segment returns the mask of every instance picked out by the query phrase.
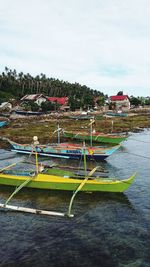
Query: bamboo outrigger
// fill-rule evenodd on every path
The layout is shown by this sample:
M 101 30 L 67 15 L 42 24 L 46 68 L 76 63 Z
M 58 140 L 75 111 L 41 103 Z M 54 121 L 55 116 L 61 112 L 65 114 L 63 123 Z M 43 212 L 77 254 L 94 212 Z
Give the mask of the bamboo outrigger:
M 4 185 L 15 186 L 16 188 L 15 190 L 6 201 L 4 204 L 0 204 L 0 208 L 6 208 L 18 211 L 28 212 L 32 213 L 49 215 L 63 216 L 67 215 L 70 217 L 74 217 L 71 213 L 72 204 L 76 194 L 80 191 L 89 192 L 123 192 L 128 189 L 134 180 L 136 173 L 135 173 L 127 179 L 121 180 L 113 179 L 111 178 L 93 177 L 94 172 L 97 170 L 99 166 L 95 167 L 91 172 L 87 174 L 86 157 L 84 153 L 84 161 L 85 175 L 84 179 L 76 175 L 70 175 L 64 172 L 63 176 L 59 174 L 54 169 L 52 173 L 39 172 L 39 166 L 38 162 L 37 153 L 35 153 L 36 157 L 36 173 L 30 173 L 27 175 L 16 173 L 18 174 L 7 174 L 3 172 L 9 167 L 4 168 L 0 170 L 0 185 Z M 39 189 L 50 190 L 59 190 L 72 191 L 74 192 L 70 202 L 69 207 L 67 214 L 58 212 L 48 211 L 15 206 L 8 205 L 8 204 L 15 194 L 16 194 L 24 187 Z
M 8 203 L 16 193 L 17 193 L 24 187 L 42 189 L 53 190 L 57 190 L 74 191 L 73 200 L 77 192 L 81 191 L 90 192 L 123 192 L 128 189 L 134 180 L 136 174 L 134 174 L 127 179 L 121 180 L 112 179 L 108 178 L 96 178 L 95 180 L 91 179 L 93 171 L 90 174 L 86 175 L 84 179 L 74 178 L 76 177 L 70 177 L 64 176 L 64 177 L 52 174 L 53 175 L 42 173 L 38 173 L 33 176 L 10 175 L 8 174 L 0 173 L 0 185 L 9 185 L 17 187 L 13 193 L 4 204 L 0 204 L 0 207 L 7 208 L 11 208 L 18 211 L 30 212 L 43 214 L 52 215 L 65 216 L 65 214 L 52 212 L 46 211 L 42 211 L 30 209 L 29 210 L 24 208 L 18 207 L 14 208 L 9 206 Z M 71 216 L 71 209 L 70 207 L 68 215 Z M 71 204 L 73 201 L 71 199 Z

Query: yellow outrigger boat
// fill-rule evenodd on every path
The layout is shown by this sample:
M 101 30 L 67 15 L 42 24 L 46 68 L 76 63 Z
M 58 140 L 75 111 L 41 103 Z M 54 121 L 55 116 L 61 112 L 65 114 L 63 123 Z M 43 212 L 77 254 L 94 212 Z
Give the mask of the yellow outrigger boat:
M 85 176 L 84 179 L 76 175 L 72 177 L 66 175 L 64 171 L 64 176 L 55 174 L 51 174 L 49 170 L 49 173 L 40 173 L 33 175 L 35 176 L 25 175 L 16 175 L 10 174 L 0 173 L 0 185 L 18 186 L 27 181 L 28 181 L 26 185 L 23 186 L 26 187 L 41 189 L 56 190 L 75 191 L 82 182 L 83 181 L 87 178 L 87 179 L 84 185 L 81 189 L 80 191 L 99 192 L 123 192 L 129 188 L 129 187 L 132 183 L 135 177 L 135 174 L 134 174 L 128 178 L 123 180 L 118 180 L 114 178 L 104 178 L 98 177 L 94 178 L 89 175 Z
M 85 176 L 81 178 L 81 177 L 68 171 L 53 169 L 48 169 L 47 171 L 43 170 L 40 173 L 39 170 L 38 157 L 36 152 L 36 171 L 33 173 L 29 173 L 27 174 L 22 172 L 22 174 L 18 172 L 16 174 L 12 173 L 5 173 L 6 169 L 11 166 L 6 167 L 0 170 L 0 185 L 16 186 L 15 190 L 7 200 L 4 204 L 0 204 L 0 207 L 5 208 L 14 209 L 18 211 L 24 211 L 43 214 L 51 215 L 57 215 L 59 214 L 49 214 L 51 211 L 42 211 L 25 208 L 12 206 L 8 205 L 8 203 L 16 193 L 20 191 L 23 187 L 52 190 L 58 190 L 73 191 L 73 195 L 71 199 L 68 212 L 68 216 L 72 216 L 71 211 L 72 204 L 75 196 L 79 191 L 92 192 L 119 192 L 117 193 L 123 192 L 128 189 L 133 182 L 136 175 L 136 172 L 128 178 L 123 180 L 119 180 L 111 178 L 94 177 L 93 175 L 95 171 L 99 168 L 99 166 L 95 167 L 91 172 L 87 174 L 86 169 L 86 159 L 85 162 Z M 60 216 L 65 216 L 64 215 L 59 215 Z

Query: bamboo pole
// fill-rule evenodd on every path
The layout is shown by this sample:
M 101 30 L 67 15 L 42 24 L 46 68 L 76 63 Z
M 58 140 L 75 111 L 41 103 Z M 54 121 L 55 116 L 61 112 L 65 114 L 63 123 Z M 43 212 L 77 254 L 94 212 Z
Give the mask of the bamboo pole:
M 36 209 L 23 207 L 11 205 L 7 205 L 3 204 L 0 203 L 0 208 L 5 208 L 11 210 L 22 212 L 32 213 L 35 214 L 46 215 L 59 216 L 63 217 L 67 214 L 64 213 L 58 212 L 53 211 L 43 210 Z M 74 216 L 69 216 L 72 217 Z
M 113 133 L 113 131 L 114 121 L 112 119 L 111 126 L 112 126 L 111 129 L 111 133 Z
M 85 141 L 83 146 L 84 160 L 84 165 L 85 177 L 87 174 L 87 170 L 86 157 L 86 153 L 85 155 L 86 150 L 85 145 Z
M 92 135 L 93 127 L 92 129 L 93 123 L 96 121 L 92 119 L 89 121 L 91 121 L 89 125 L 90 127 L 90 145 L 92 148 Z
M 90 145 L 92 148 L 92 130 L 93 132 L 92 128 L 92 124 L 91 122 L 90 129 Z
M 64 156 L 55 154 L 51 154 L 47 153 L 48 154 L 41 152 L 40 153 L 38 152 L 39 155 L 44 156 L 58 158 L 63 158 L 68 159 L 71 157 L 69 156 Z M 36 153 L 34 152 L 27 151 L 23 151 L 19 153 L 30 154 L 31 155 Z M 10 151 L 17 152 L 18 154 L 18 150 L 13 149 Z
M 77 188 L 75 192 L 74 192 L 69 204 L 68 213 L 67 212 L 68 217 L 72 217 L 71 210 L 73 203 L 74 199 L 76 195 L 82 188 L 83 187 L 90 176 L 91 174 L 92 176 L 92 172 L 90 172 L 90 175 L 87 175 L 87 168 L 86 161 L 85 146 L 85 141 L 83 145 L 84 157 L 84 164 L 85 174 L 85 178 L 80 184 Z
M 30 177 L 27 179 L 22 183 L 20 183 L 22 184 L 15 189 L 15 190 L 6 201 L 4 205 L 6 206 L 8 203 L 13 197 L 16 193 L 17 193 L 31 181 L 35 176 L 31 177 Z
M 72 217 L 71 210 L 73 203 L 75 197 L 78 192 L 80 191 L 87 181 L 99 167 L 100 166 L 96 166 L 87 176 L 87 169 L 86 160 L 85 149 L 84 150 L 84 162 L 85 174 L 85 178 L 80 184 L 77 188 L 75 192 L 74 192 L 69 204 L 68 213 L 67 212 L 68 217 Z M 84 143 L 84 148 L 85 148 L 85 144 Z
M 38 161 L 38 155 L 37 150 L 35 154 L 36 164 L 36 172 L 38 175 L 39 170 Z
M 57 125 L 57 130 L 54 131 L 52 135 L 54 135 L 57 131 L 57 143 L 60 144 L 60 133 L 62 130 L 63 129 L 59 127 L 59 122 Z
M 86 178 L 85 176 L 85 178 L 80 184 L 76 190 L 73 194 L 72 198 L 71 198 L 69 206 L 67 215 L 69 216 L 67 217 L 72 217 L 71 210 L 73 203 L 74 199 L 76 195 L 81 189 L 85 184 L 89 177 L 88 175 Z
M 1 169 L 0 168 L 0 172 L 1 172 L 11 167 L 12 167 L 21 162 L 22 162 L 24 161 L 19 161 L 17 162 L 12 164 Z

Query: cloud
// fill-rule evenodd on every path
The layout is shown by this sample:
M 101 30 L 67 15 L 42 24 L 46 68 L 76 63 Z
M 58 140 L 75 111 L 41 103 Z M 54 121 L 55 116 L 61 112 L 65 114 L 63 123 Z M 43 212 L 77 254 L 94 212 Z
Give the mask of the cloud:
M 149 15 L 150 11 L 150 2 L 147 0 L 134 0 L 130 1 L 110 0 L 95 0 L 91 1 L 79 0 L 42 0 L 23 1 L 15 0 L 5 0 L 0 6 L 0 50 L 1 66 L 0 70 L 3 71 L 5 66 L 21 71 L 28 72 L 34 75 L 44 73 L 48 76 L 66 80 L 70 82 L 78 82 L 86 85 L 98 90 L 105 90 L 105 93 L 112 94 L 123 88 L 128 94 L 141 95 L 148 95 L 150 80 L 149 76 L 150 66 L 149 50 L 150 44 L 150 34 L 149 29 L 150 19 Z

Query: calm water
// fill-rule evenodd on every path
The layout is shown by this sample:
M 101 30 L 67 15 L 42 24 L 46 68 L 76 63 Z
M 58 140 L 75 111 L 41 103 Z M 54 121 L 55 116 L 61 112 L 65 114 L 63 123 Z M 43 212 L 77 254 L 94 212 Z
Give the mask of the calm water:
M 56 266 L 61 267 L 65 266 L 70 267 L 80 266 L 93 267 L 98 266 L 111 267 L 115 266 L 122 267 L 146 267 L 150 266 L 150 209 L 149 211 L 150 202 L 150 131 L 146 130 L 144 132 L 136 134 L 132 134 L 129 138 L 123 145 L 123 147 L 104 162 L 100 164 L 114 176 L 124 178 L 129 176 L 136 171 L 138 172 L 135 182 L 124 194 L 107 194 L 101 193 L 93 194 L 81 193 L 76 196 L 72 211 L 76 216 L 71 219 L 67 218 L 49 217 L 19 213 L 11 211 L 0 211 L 0 266 L 23 266 L 51 267 Z M 19 204 L 26 207 L 41 208 L 66 212 L 71 195 L 71 193 L 51 192 L 44 192 L 40 190 L 23 189 L 11 202 L 11 204 Z M 17 154 L 0 149 L 0 168 L 24 158 Z M 11 193 L 13 189 L 9 187 L 0 187 L 0 202 L 3 202 Z M 70 164 L 76 165 L 80 162 L 75 162 L 71 161 Z M 60 163 L 65 164 L 65 161 Z

